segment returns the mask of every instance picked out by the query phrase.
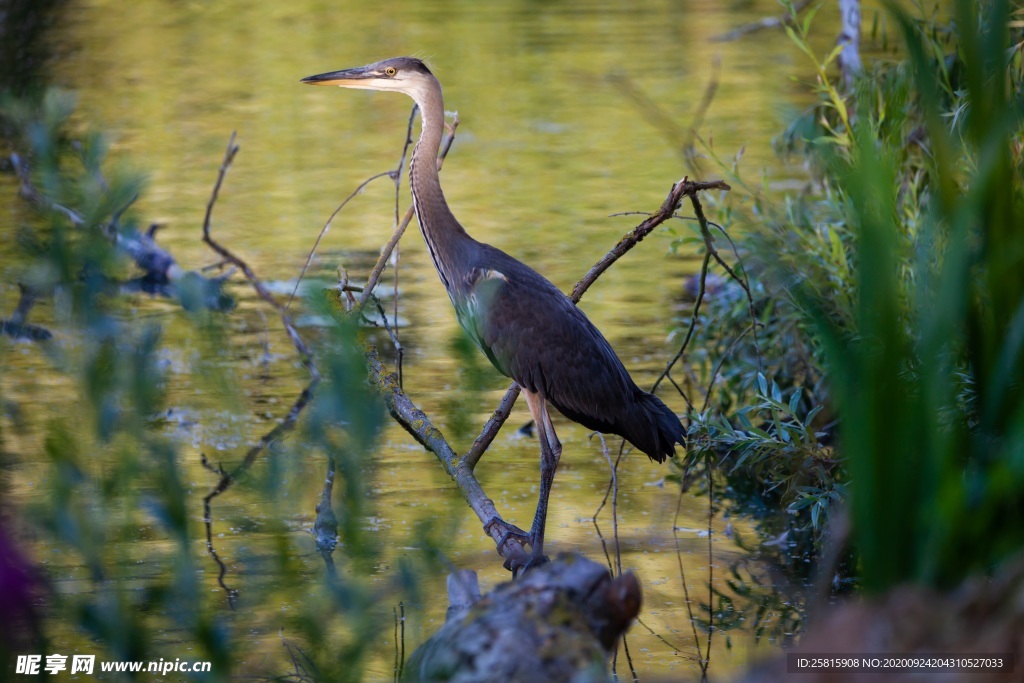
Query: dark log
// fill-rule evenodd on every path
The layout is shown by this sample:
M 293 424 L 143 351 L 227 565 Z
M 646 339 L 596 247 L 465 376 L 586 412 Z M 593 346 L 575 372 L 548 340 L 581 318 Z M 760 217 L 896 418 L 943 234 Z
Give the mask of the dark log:
M 475 573 L 463 570 L 449 576 L 449 595 L 451 604 L 446 624 L 414 652 L 403 671 L 403 681 L 446 681 L 464 683 L 491 681 L 573 682 L 610 680 L 607 662 L 618 642 L 641 608 L 641 587 L 632 572 L 613 579 L 607 568 L 577 555 L 565 554 L 480 598 Z

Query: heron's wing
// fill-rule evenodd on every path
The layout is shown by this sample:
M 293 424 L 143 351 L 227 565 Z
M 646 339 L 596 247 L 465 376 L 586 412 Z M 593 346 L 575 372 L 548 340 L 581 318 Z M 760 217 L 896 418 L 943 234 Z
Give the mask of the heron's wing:
M 463 306 L 458 307 L 460 322 L 497 369 L 531 391 L 542 393 L 561 413 L 591 429 L 614 432 L 625 409 L 639 391 L 607 341 L 579 308 L 552 284 L 534 271 L 515 261 L 471 270 L 468 293 Z

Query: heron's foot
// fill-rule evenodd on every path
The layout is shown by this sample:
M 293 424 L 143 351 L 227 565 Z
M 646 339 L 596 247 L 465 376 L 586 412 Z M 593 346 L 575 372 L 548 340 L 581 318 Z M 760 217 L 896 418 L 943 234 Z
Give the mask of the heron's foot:
M 502 533 L 496 544 L 499 554 L 506 555 L 503 551 L 506 542 L 511 539 L 515 540 L 520 547 L 505 558 L 504 568 L 513 570 L 531 561 L 532 553 L 528 553 L 524 547 L 528 546 L 533 549 L 533 535 L 495 516 L 484 525 L 484 532 L 491 536 L 495 527 Z
M 515 539 L 522 546 L 530 545 L 532 548 L 532 534 L 522 530 L 516 526 L 506 522 L 496 515 L 490 519 L 483 527 L 486 534 L 491 535 L 495 527 L 503 533 L 497 542 L 499 548 L 505 544 L 510 538 Z
M 550 562 L 549 558 L 535 549 L 528 553 L 519 554 L 507 559 L 504 565 L 506 569 L 510 569 L 514 577 L 518 577 L 523 573 Z

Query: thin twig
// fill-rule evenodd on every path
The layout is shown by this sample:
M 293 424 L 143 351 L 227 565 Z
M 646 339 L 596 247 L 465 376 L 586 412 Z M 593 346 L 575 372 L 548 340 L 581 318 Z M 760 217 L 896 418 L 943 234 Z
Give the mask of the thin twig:
M 681 653 L 681 648 L 677 645 L 669 641 L 663 636 L 650 627 L 644 620 L 639 617 L 634 621 L 649 632 L 653 636 L 671 649 L 677 653 Z
M 393 283 L 394 297 L 393 301 L 394 331 L 391 335 L 396 348 L 396 368 L 400 386 L 403 386 L 404 377 L 403 366 L 404 350 L 398 338 L 398 325 L 400 296 L 399 267 L 401 253 L 400 246 L 396 244 L 393 251 L 393 268 L 394 272 Z M 410 113 L 406 137 L 401 156 L 393 177 L 395 187 L 394 208 L 394 227 L 398 228 L 401 194 L 401 181 L 407 155 L 413 141 L 412 132 L 415 119 L 418 109 L 418 105 L 414 105 Z
M 612 512 L 611 510 L 612 518 L 613 538 L 615 553 L 615 563 L 618 577 L 622 575 L 621 551 L 620 547 L 618 531 L 617 510 L 618 491 L 617 470 L 617 462 L 613 463 L 610 456 L 603 433 L 595 432 L 591 437 L 596 434 L 600 440 L 601 444 L 602 452 L 609 466 L 611 479 L 612 493 Z M 597 515 L 595 514 L 594 521 L 596 527 L 597 524 Z
M 359 307 L 364 306 L 368 300 L 370 291 L 372 292 L 385 268 L 393 250 L 403 235 L 412 218 L 414 211 L 414 207 L 410 206 L 403 218 L 396 227 L 392 237 L 382 250 L 377 262 L 372 270 L 359 300 Z M 460 121 L 456 112 L 449 128 L 447 139 L 442 145 L 442 149 L 437 159 L 437 167 L 440 172 Z
M 462 459 L 470 469 L 474 469 L 480 458 L 492 442 L 510 413 L 521 390 L 518 384 L 513 382 L 506 392 L 495 411 L 485 424 L 480 433 Z
M 727 190 L 731 189 L 729 185 L 722 181 L 696 182 L 684 178 L 674 186 L 659 209 L 630 232 L 623 236 L 617 244 L 599 261 L 590 270 L 574 287 L 570 296 L 574 303 L 578 303 L 583 294 L 604 271 L 642 240 L 657 227 L 670 218 L 684 195 L 693 197 L 697 192 L 716 189 Z
M 696 617 L 693 612 L 692 603 L 688 591 L 678 534 L 678 523 L 681 512 L 681 506 L 685 490 L 684 486 L 680 486 L 675 515 L 673 521 L 673 536 L 676 550 L 676 554 L 686 606 L 693 636 L 694 645 L 697 655 L 697 661 L 703 677 L 707 677 L 708 662 L 703 658 L 700 648 L 699 637 L 696 626 Z
M 45 196 L 37 190 L 32 183 L 28 162 L 23 160 L 17 153 L 12 153 L 9 157 L 19 180 L 19 190 L 22 198 L 44 208 L 64 214 L 73 225 L 78 226 L 84 225 L 84 219 L 80 213 L 54 201 Z
M 704 243 L 705 249 L 700 271 L 698 292 L 695 299 L 688 329 L 680 348 L 666 366 L 655 382 L 653 392 L 668 375 L 672 368 L 684 355 L 694 335 L 701 305 L 706 292 L 706 281 L 709 265 L 712 258 L 724 268 L 728 274 L 742 286 L 747 294 L 752 320 L 752 326 L 756 326 L 756 320 L 754 314 L 753 300 L 749 285 L 730 268 L 719 255 L 709 229 L 709 222 L 704 214 L 702 206 L 696 192 L 686 194 L 691 201 Z
M 336 217 L 352 199 L 361 194 L 366 187 L 374 181 L 383 177 L 391 177 L 392 171 L 385 171 L 371 176 L 359 184 L 339 205 L 332 213 L 319 233 L 309 253 L 286 303 L 285 308 L 289 308 L 306 273 L 323 238 L 328 231 L 333 221 Z
M 694 114 L 692 122 L 683 141 L 683 155 L 691 172 L 700 175 L 704 175 L 696 152 L 695 143 L 697 132 L 703 124 L 704 119 L 717 91 L 721 66 L 721 59 L 719 55 L 713 55 L 711 63 L 711 71 L 708 83 L 705 89 L 704 94 Z
M 711 38 L 711 42 L 725 42 L 732 41 L 752 33 L 767 29 L 771 29 L 793 24 L 798 13 L 808 6 L 812 0 L 801 0 L 792 6 L 792 11 L 775 17 L 768 17 L 742 25 L 726 33 Z
M 400 614 L 400 650 L 399 675 L 399 679 L 401 679 L 404 673 L 405 655 L 405 625 L 404 602 L 399 602 Z
M 399 384 L 401 387 L 401 365 L 400 360 L 402 355 L 403 349 L 395 331 L 392 326 L 388 321 L 386 312 L 378 297 L 374 295 L 372 299 L 381 317 L 381 324 L 388 334 L 396 351 L 396 356 L 399 360 L 398 365 L 398 370 Z M 371 325 L 378 326 L 376 322 L 362 314 L 362 318 Z
M 224 260 L 241 270 L 259 297 L 272 306 L 280 316 L 285 330 L 300 356 L 300 361 L 309 373 L 314 383 L 319 381 L 320 375 L 312 355 L 304 341 L 297 331 L 287 310 L 263 284 L 249 265 L 212 238 L 210 233 L 212 213 L 225 177 L 239 149 L 235 143 L 236 133 L 232 131 L 207 207 L 202 228 L 204 242 Z
M 708 614 L 708 635 L 704 660 L 707 664 L 704 670 L 704 675 L 707 676 L 707 668 L 710 664 L 710 653 L 714 630 L 714 611 L 713 600 L 714 596 L 713 579 L 714 574 L 713 569 L 714 565 L 713 558 L 713 533 L 712 524 L 714 516 L 712 476 L 712 467 L 705 467 L 706 472 L 708 495 L 708 584 L 709 591 Z
M 652 393 L 668 375 L 673 367 L 685 353 L 694 334 L 700 309 L 706 290 L 706 281 L 711 255 L 710 251 L 705 251 L 700 272 L 698 293 L 695 298 L 690 320 L 685 337 L 678 350 L 655 381 L 652 387 Z
M 703 413 L 707 410 L 716 380 L 725 362 L 731 355 L 735 348 L 746 335 L 754 329 L 753 324 L 742 331 L 730 344 L 724 354 L 719 358 L 714 367 L 708 382 L 704 400 L 700 412 Z
M 393 629 L 394 647 L 393 676 L 394 683 L 398 683 L 400 671 L 399 662 L 399 620 L 397 608 L 393 606 L 394 631 Z

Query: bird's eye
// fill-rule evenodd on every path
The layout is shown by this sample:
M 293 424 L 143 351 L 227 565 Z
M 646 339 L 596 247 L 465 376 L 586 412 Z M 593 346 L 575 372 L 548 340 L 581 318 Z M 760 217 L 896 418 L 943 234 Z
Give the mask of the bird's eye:
M 388 76 L 394 76 L 396 73 L 396 69 L 393 67 L 387 67 L 385 70 L 385 74 Z

